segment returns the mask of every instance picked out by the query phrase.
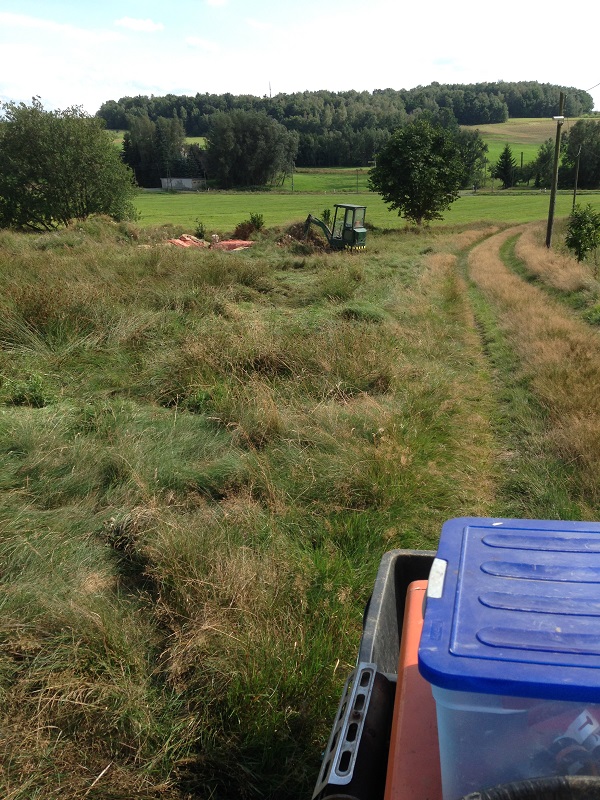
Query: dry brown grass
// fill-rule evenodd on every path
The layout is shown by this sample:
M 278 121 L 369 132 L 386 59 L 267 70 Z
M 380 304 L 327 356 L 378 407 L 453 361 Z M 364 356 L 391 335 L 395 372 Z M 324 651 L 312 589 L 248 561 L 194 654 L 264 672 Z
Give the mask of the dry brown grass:
M 514 118 L 500 124 L 476 125 L 477 129 L 483 134 L 492 135 L 499 139 L 504 138 L 511 143 L 512 141 L 541 143 L 550 138 L 554 137 L 556 132 L 556 124 L 552 120 L 529 118 L 522 119 Z
M 546 249 L 544 242 L 544 227 L 538 223 L 533 223 L 525 227 L 518 239 L 515 248 L 516 255 L 525 262 L 528 271 L 550 286 L 562 292 L 571 292 L 586 289 L 599 289 L 598 283 L 593 277 L 588 267 L 568 254 Z
M 471 228 L 451 235 L 444 235 L 443 239 L 444 245 L 444 250 L 448 249 L 453 252 L 466 250 L 483 238 L 491 235 L 495 233 L 499 230 L 498 226 L 489 225 L 485 225 L 480 228 L 472 229 Z
M 526 283 L 507 269 L 499 256 L 499 248 L 506 239 L 524 232 L 522 227 L 507 230 L 478 245 L 472 252 L 469 260 L 471 276 L 483 291 L 498 307 L 501 325 L 505 330 L 521 360 L 524 375 L 548 415 L 547 441 L 561 458 L 578 469 L 583 487 L 593 501 L 598 499 L 599 489 L 597 478 L 600 467 L 600 396 L 597 389 L 600 384 L 600 339 L 597 333 L 575 318 L 562 306 L 548 297 L 542 290 Z M 544 249 L 529 236 L 524 248 L 528 263 L 544 263 Z M 552 263 L 555 257 L 550 255 L 548 261 Z

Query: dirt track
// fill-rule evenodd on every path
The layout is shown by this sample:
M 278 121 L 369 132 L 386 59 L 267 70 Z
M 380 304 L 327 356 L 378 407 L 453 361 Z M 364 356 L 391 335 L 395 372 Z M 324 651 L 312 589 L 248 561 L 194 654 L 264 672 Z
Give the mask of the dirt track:
M 551 296 L 550 291 L 556 289 L 557 273 L 566 286 L 586 280 L 591 288 L 594 282 L 591 272 L 583 273 L 581 265 L 572 259 L 549 252 L 538 240 L 532 244 L 532 224 L 510 228 L 491 236 L 473 248 L 468 257 L 468 275 L 492 307 L 499 328 L 514 352 L 519 364 L 517 379 L 527 387 L 547 418 L 545 440 L 545 446 L 576 469 L 588 498 L 595 501 L 598 490 L 596 485 L 600 459 L 600 338 L 595 328 L 587 324 L 564 302 Z M 537 274 L 539 279 L 535 285 L 508 268 L 501 256 L 501 247 L 512 239 L 517 239 L 516 250 L 528 274 Z M 529 237 L 527 246 L 519 248 L 519 244 L 525 237 Z M 556 269 L 557 258 L 562 262 L 562 272 Z M 540 274 L 540 265 L 549 267 L 544 274 Z

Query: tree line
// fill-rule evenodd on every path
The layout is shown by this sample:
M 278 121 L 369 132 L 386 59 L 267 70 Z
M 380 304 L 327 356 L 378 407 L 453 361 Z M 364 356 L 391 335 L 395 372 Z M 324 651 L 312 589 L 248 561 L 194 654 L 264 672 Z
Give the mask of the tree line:
M 257 187 L 275 181 L 279 172 L 284 174 L 298 147 L 298 135 L 262 112 L 231 111 L 214 115 L 206 151 L 185 142 L 185 132 L 180 119 L 139 117 L 126 134 L 120 155 L 100 118 L 87 115 L 79 107 L 47 112 L 36 97 L 30 105 L 9 103 L 0 105 L 0 226 L 34 230 L 49 230 L 95 213 L 108 214 L 118 221 L 137 216 L 132 201 L 135 191 L 134 174 L 127 161 L 161 172 L 170 169 L 197 171 L 207 165 L 225 188 L 254 183 Z M 380 150 L 369 174 L 369 188 L 380 193 L 390 207 L 417 224 L 440 218 L 443 211 L 457 198 L 460 188 L 481 183 L 487 168 L 487 147 L 477 130 L 459 126 L 451 111 L 417 112 L 408 122 L 397 127 Z M 600 120 L 584 119 L 577 121 L 562 139 L 559 186 L 595 189 L 600 187 Z M 536 186 L 549 186 L 553 175 L 553 144 L 550 138 L 540 148 L 533 163 L 518 170 L 508 143 L 491 171 L 506 189 L 519 181 L 534 182 Z M 600 219 L 584 210 L 580 221 L 574 220 L 573 246 L 582 258 L 600 235 Z
M 258 97 L 253 95 L 211 94 L 124 97 L 104 102 L 97 113 L 110 129 L 130 129 L 137 118 L 146 118 L 155 123 L 160 119 L 179 119 L 186 136 L 210 136 L 215 116 L 236 111 L 259 113 L 279 123 L 289 132 L 297 135 L 296 165 L 305 167 L 334 166 L 364 167 L 383 146 L 393 131 L 422 112 L 452 116 L 459 125 L 471 125 L 504 122 L 510 117 L 549 117 L 557 112 L 559 93 L 565 93 L 565 114 L 570 117 L 586 115 L 593 110 L 593 98 L 588 92 L 578 89 L 534 82 L 497 82 L 462 85 L 434 83 L 408 90 L 381 89 L 370 92 L 346 91 L 342 92 L 316 91 Z
M 161 185 L 161 177 L 205 177 L 209 185 L 223 189 L 242 188 L 251 189 L 281 183 L 298 162 L 300 135 L 295 131 L 290 131 L 281 123 L 260 111 L 234 111 L 214 113 L 207 135 L 205 148 L 186 143 L 183 125 L 180 119 L 159 117 L 154 123 L 147 115 L 132 118 L 130 129 L 125 133 L 123 147 L 123 160 L 133 170 L 138 185 L 146 187 L 157 187 Z M 463 165 L 461 172 L 463 186 L 483 183 L 486 147 L 478 130 L 461 128 L 451 112 L 443 109 L 436 112 L 424 111 L 416 112 L 395 128 L 398 131 L 423 115 L 450 131 Z M 370 140 L 367 163 L 372 165 L 378 153 L 382 151 L 393 132 L 389 131 L 377 141 Z M 338 134 L 332 141 L 332 147 L 348 147 L 349 143 L 343 140 L 343 134 Z

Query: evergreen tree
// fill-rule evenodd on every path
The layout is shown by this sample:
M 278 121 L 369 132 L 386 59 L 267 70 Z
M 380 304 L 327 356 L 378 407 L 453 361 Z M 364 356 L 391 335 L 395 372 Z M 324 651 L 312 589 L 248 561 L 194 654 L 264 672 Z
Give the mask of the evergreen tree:
M 515 185 L 516 175 L 516 163 L 513 157 L 510 146 L 507 142 L 493 170 L 493 177 L 498 178 L 502 183 L 502 188 L 506 189 Z

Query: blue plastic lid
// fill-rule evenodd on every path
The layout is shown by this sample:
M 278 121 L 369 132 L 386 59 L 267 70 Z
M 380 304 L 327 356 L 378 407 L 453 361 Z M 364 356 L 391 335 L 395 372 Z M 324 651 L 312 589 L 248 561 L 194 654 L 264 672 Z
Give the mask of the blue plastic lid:
M 429 579 L 424 624 L 419 650 L 419 670 L 430 683 L 446 689 L 496 694 L 600 703 L 600 523 L 478 518 L 460 518 L 447 521 L 442 529 L 438 552 Z

